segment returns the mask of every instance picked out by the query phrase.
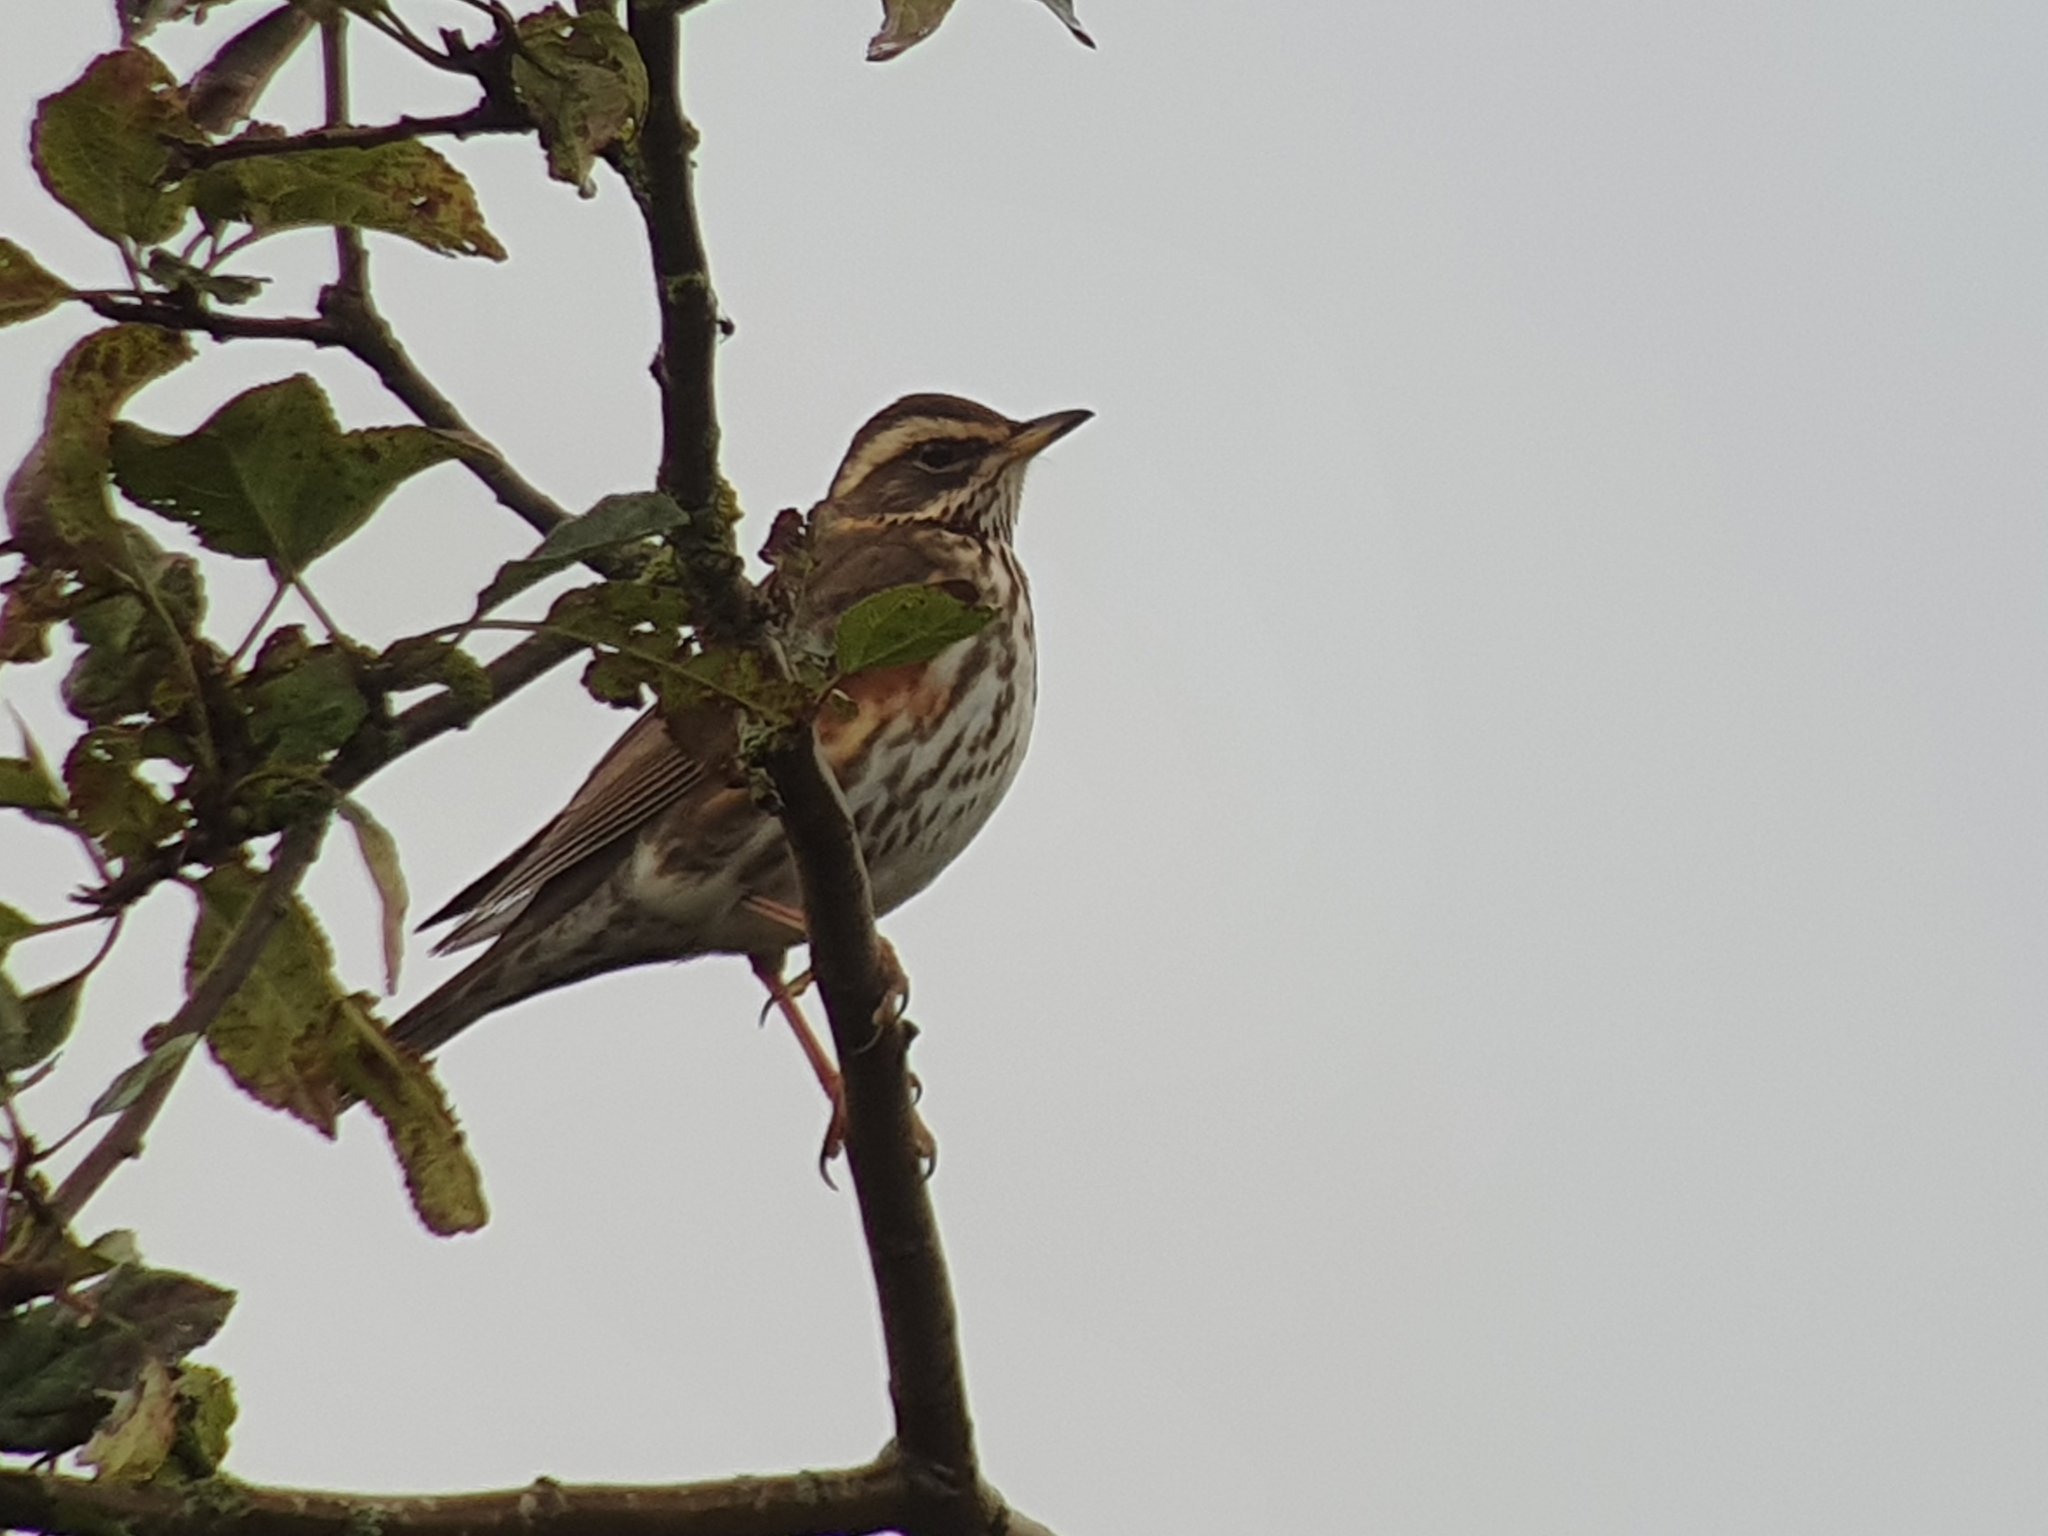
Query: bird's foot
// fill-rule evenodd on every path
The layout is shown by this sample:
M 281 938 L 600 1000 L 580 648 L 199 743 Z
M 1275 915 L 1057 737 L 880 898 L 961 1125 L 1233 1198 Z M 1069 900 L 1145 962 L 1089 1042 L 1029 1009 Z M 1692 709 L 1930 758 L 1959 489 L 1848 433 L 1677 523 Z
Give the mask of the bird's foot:
M 831 1112 L 819 1154 L 818 1169 L 821 1177 L 828 1187 L 838 1189 L 829 1168 L 845 1151 L 848 1128 L 843 1083 L 837 1092 L 830 1092 Z M 938 1143 L 914 1106 L 915 1100 L 921 1096 L 921 1085 L 913 1073 L 910 1080 L 913 1104 L 910 1114 L 910 1136 L 922 1176 L 928 1180 L 935 1172 L 938 1160 Z

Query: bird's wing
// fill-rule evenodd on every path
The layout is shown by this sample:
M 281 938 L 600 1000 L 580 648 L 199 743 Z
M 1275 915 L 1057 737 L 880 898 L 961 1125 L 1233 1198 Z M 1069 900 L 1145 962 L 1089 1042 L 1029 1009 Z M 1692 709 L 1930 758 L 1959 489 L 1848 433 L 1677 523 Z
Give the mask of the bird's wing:
M 601 760 L 561 812 L 532 839 L 461 892 L 422 925 L 429 926 L 458 917 L 464 920 L 435 946 L 435 953 L 455 951 L 493 938 L 512 922 L 546 882 L 663 813 L 706 779 L 706 758 L 679 749 L 656 712 L 636 721 Z
M 707 706 L 664 720 L 655 711 L 644 715 L 622 735 L 559 814 L 534 837 L 456 895 L 421 926 L 462 919 L 437 945 L 435 953 L 451 952 L 493 939 L 522 914 L 547 883 L 641 828 L 701 788 L 715 795 L 727 787 L 736 746 L 735 717 L 723 707 Z M 941 584 L 968 602 L 977 597 L 970 583 L 956 581 L 960 535 L 933 529 L 914 529 L 904 536 L 875 538 L 871 530 L 841 546 L 828 534 L 804 597 L 805 621 L 825 631 L 857 600 L 894 586 L 922 583 Z M 844 690 L 858 706 L 850 717 L 826 711 L 818 726 L 828 760 L 838 770 L 880 725 L 886 696 L 917 687 L 924 667 L 888 669 L 848 680 Z M 729 820 L 706 804 L 706 831 Z M 725 809 L 738 813 L 751 804 L 742 792 Z
M 816 564 L 803 592 L 798 625 L 822 631 L 832 628 L 846 611 L 861 600 L 900 585 L 937 584 L 952 590 L 978 563 L 979 551 L 970 537 L 940 527 L 910 524 L 878 528 L 873 519 L 843 518 L 821 533 L 815 553 Z M 970 603 L 979 599 L 972 581 L 964 581 L 953 594 Z

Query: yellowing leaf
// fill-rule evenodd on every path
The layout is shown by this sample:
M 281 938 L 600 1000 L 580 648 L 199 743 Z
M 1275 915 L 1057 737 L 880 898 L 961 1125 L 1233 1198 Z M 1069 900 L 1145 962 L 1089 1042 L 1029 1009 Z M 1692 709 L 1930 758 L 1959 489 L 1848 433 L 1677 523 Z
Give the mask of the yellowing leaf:
M 331 1136 L 337 1113 L 350 1098 L 361 1098 L 384 1122 L 417 1213 L 428 1229 L 442 1235 L 477 1229 L 487 1220 L 480 1178 L 441 1090 L 424 1063 L 397 1049 L 374 1023 L 362 1000 L 341 991 L 324 937 L 305 908 L 295 898 L 251 975 L 206 1033 L 215 1056 L 244 1090 L 266 1104 L 286 1110 Z M 219 953 L 262 882 L 259 873 L 242 866 L 221 866 L 201 881 L 202 909 L 187 967 L 193 982 Z
M 388 830 L 357 800 L 344 796 L 337 808 L 355 834 L 362 859 L 376 891 L 380 907 L 382 948 L 387 992 L 396 990 L 403 956 L 409 895 L 399 858 L 397 843 Z
M 480 1229 L 489 1219 L 480 1174 L 470 1157 L 457 1121 L 427 1063 L 397 1048 L 368 1018 L 366 1012 L 351 998 L 342 1008 L 350 1019 L 352 1048 L 347 1083 L 384 1122 L 417 1215 L 429 1230 L 444 1236 Z
M 9 531 L 26 556 L 39 564 L 94 568 L 125 561 L 127 554 L 123 526 L 112 510 L 106 487 L 108 440 L 112 418 L 138 390 L 193 357 L 193 343 L 181 334 L 141 325 L 119 325 L 89 334 L 71 348 L 52 375 L 43 433 L 7 487 L 5 501 Z
M 139 1388 L 133 1410 L 144 1413 L 142 1398 L 149 1365 L 172 1366 L 217 1333 L 235 1299 L 233 1293 L 180 1273 L 125 1266 L 61 1301 L 45 1301 L 0 1314 L 0 1451 L 27 1454 L 60 1453 L 82 1444 L 109 1415 L 109 1397 Z
M 207 1366 L 187 1362 L 180 1370 L 176 1380 L 179 1414 L 179 1432 L 172 1452 L 183 1471 L 198 1479 L 212 1475 L 225 1459 L 229 1446 L 230 1430 L 239 1412 L 231 1380 L 224 1373 Z
M 880 62 L 895 58 L 931 35 L 947 17 L 955 0 L 883 0 L 884 24 L 870 41 L 867 52 L 868 61 Z M 1040 0 L 1065 25 L 1076 39 L 1091 49 L 1096 45 L 1079 24 L 1071 0 Z
M 80 1460 L 97 1468 L 101 1477 L 116 1482 L 147 1482 L 158 1473 L 169 1456 L 178 1426 L 177 1399 L 169 1370 L 157 1359 L 145 1360 L 136 1382 L 118 1394 L 108 1414 L 79 1453 Z
M 629 35 L 609 11 L 589 8 L 573 16 L 551 4 L 517 23 L 518 50 L 511 65 L 514 90 L 536 126 L 546 151 L 550 174 L 592 195 L 590 176 L 595 158 L 613 143 L 632 140 L 646 114 L 649 87 L 645 65 Z
M 346 1047 L 347 1022 L 341 1015 L 342 990 L 334 975 L 331 952 L 323 933 L 303 903 L 293 898 L 250 974 L 209 1027 L 206 1038 L 214 1056 L 243 1090 L 266 1105 L 287 1111 L 330 1137 L 344 1096 L 337 1078 L 337 1062 Z M 200 881 L 201 909 L 187 957 L 188 988 L 195 986 L 219 956 L 261 886 L 263 876 L 245 865 L 222 865 Z
M 98 57 L 76 83 L 41 102 L 31 133 L 31 154 L 38 173 L 50 193 L 102 236 L 148 245 L 168 239 L 184 221 L 189 201 L 183 183 L 167 184 L 173 164 L 169 141 L 202 142 L 202 137 L 188 120 L 173 76 L 161 61 L 142 48 L 127 48 Z
M 867 59 L 872 62 L 880 62 L 895 58 L 932 34 L 936 30 L 952 7 L 954 0 L 883 0 L 884 24 L 867 45 Z
M 154 511 L 188 525 L 206 546 L 226 555 L 265 559 L 281 573 L 296 574 L 358 530 L 401 482 L 418 472 L 471 451 L 457 438 L 422 427 L 406 426 L 342 431 L 323 391 L 309 376 L 300 375 L 246 391 L 223 406 L 194 432 L 177 438 L 124 422 L 114 426 L 110 449 L 114 475 L 124 495 Z
M 242 223 L 264 232 L 311 226 L 351 227 L 393 233 L 439 253 L 504 259 L 506 253 L 486 227 L 472 186 L 446 158 L 415 140 L 367 148 L 307 150 L 243 158 L 211 166 L 193 179 L 193 204 L 207 224 Z

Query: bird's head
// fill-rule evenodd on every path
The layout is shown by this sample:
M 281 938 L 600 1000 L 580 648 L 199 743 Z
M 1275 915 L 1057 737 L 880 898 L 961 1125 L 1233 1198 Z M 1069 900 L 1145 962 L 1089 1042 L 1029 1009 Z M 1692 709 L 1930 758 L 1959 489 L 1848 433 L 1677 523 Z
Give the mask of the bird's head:
M 1090 410 L 1066 410 L 1019 422 L 974 402 L 944 394 L 917 394 L 899 400 L 877 413 L 856 433 L 818 513 L 821 531 L 835 523 L 905 521 L 939 524 L 982 537 L 1012 538 L 1025 468 L 1038 453 L 1091 418 Z

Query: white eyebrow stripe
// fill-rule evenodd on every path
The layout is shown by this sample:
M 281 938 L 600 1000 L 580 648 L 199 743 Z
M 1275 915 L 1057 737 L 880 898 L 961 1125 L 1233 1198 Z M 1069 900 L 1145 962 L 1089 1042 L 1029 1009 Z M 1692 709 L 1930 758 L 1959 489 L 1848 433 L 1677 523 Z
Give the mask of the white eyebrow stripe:
M 892 425 L 853 450 L 835 478 L 829 495 L 835 499 L 842 498 L 883 465 L 898 457 L 909 445 L 941 439 L 971 440 L 993 444 L 999 437 L 986 423 L 937 417 L 914 417 Z

